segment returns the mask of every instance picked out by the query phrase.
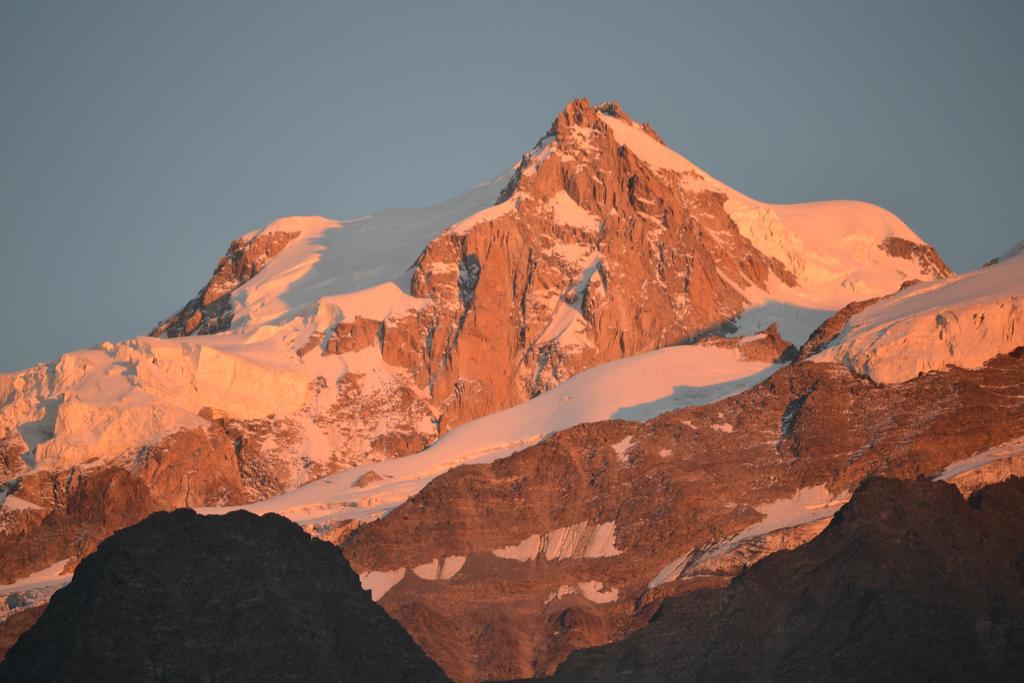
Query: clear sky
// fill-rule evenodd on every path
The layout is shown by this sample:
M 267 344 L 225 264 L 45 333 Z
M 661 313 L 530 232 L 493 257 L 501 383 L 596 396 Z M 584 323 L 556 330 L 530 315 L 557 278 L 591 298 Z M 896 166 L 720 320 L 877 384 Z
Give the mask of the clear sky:
M 974 268 L 1024 237 L 1019 215 L 1024 177 L 1024 1 L 734 2 L 362 2 L 201 2 L 5 0 L 0 6 L 0 371 L 18 369 L 73 349 L 144 333 L 202 287 L 231 239 L 279 216 L 300 213 L 351 219 L 387 207 L 424 205 L 445 199 L 502 172 L 536 141 L 569 98 L 618 99 L 634 119 L 650 120 L 668 144 L 725 182 L 756 198 L 778 202 L 847 197 L 871 201 L 896 212 L 958 270 Z

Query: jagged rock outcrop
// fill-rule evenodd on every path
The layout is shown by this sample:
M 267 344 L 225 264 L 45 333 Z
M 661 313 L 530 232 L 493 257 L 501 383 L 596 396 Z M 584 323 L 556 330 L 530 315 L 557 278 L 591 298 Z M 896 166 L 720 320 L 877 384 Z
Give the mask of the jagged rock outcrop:
M 1018 391 L 1024 376 L 1024 350 L 992 359 L 982 369 L 935 371 L 901 384 L 879 385 L 834 364 L 806 361 L 784 368 L 756 387 L 716 403 L 671 412 L 643 424 L 616 421 L 579 425 L 494 464 L 460 467 L 443 474 L 387 516 L 350 534 L 344 552 L 383 606 L 409 629 L 418 642 L 457 680 L 508 679 L 550 672 L 573 649 L 615 640 L 646 623 L 664 597 L 728 581 L 729 576 L 766 553 L 805 542 L 864 479 L 879 475 L 903 478 L 940 476 L 955 461 L 1024 436 L 1024 406 Z M 426 569 L 456 558 L 459 570 L 440 580 Z
M 738 230 L 724 207 L 726 196 L 703 190 L 683 191 L 680 177 L 649 166 L 616 138 L 609 116 L 630 127 L 632 121 L 615 106 L 595 107 L 579 99 L 559 115 L 545 139 L 525 158 L 491 217 L 444 232 L 427 246 L 413 274 L 411 292 L 436 304 L 417 314 L 430 330 L 431 352 L 412 373 L 433 378 L 429 388 L 442 414 L 442 429 L 522 401 L 590 366 L 678 342 L 737 316 L 748 304 L 741 291 L 750 286 L 766 287 L 770 273 L 794 286 L 795 279 L 779 262 L 758 252 Z
M 1024 480 L 1013 479 L 979 491 L 967 503 L 953 486 L 941 482 L 876 479 L 863 484 L 821 535 L 798 549 L 773 556 L 754 565 L 725 588 L 692 592 L 665 602 L 649 625 L 621 642 L 573 653 L 552 679 L 561 681 L 850 680 L 1020 680 L 1024 675 L 1024 577 L 1020 559 L 1024 546 Z
M 357 578 L 335 546 L 311 538 L 291 522 L 274 515 L 259 517 L 240 511 L 220 517 L 202 517 L 188 510 L 157 514 L 112 536 L 80 564 L 71 583 L 56 594 L 38 620 L 13 646 L 0 666 L 0 679 L 25 681 L 140 680 L 445 681 L 445 677 L 400 627 L 362 591 Z
M 804 360 L 822 351 L 839 336 L 849 321 L 853 316 L 879 301 L 880 297 L 866 300 L 851 302 L 824 321 L 819 327 L 814 330 L 807 340 L 800 348 L 797 354 L 796 360 Z
M 935 249 L 930 245 L 911 241 L 902 237 L 889 236 L 878 247 L 891 256 L 911 261 L 916 261 L 922 272 L 936 279 L 942 279 L 955 274 L 942 260 Z
M 22 486 L 15 491 L 18 496 L 41 507 L 46 512 L 36 517 L 32 526 L 9 533 L 0 533 L 0 583 L 10 583 L 39 569 L 71 557 L 71 567 L 80 558 L 92 552 L 100 541 L 119 529 L 136 522 L 161 507 L 143 482 L 118 466 L 92 471 L 75 471 L 56 477 L 44 472 L 23 480 Z
M 301 233 L 275 230 L 235 239 L 218 263 L 210 280 L 197 295 L 179 311 L 160 323 L 149 333 L 153 336 L 177 337 L 195 334 L 210 334 L 223 331 L 230 328 L 234 313 L 230 299 L 231 293 L 258 273 L 260 269 Z
M 732 337 L 708 336 L 701 339 L 699 343 L 709 346 L 721 348 L 736 348 L 742 357 L 748 360 L 776 363 L 785 363 L 796 359 L 798 352 L 797 347 L 787 340 L 783 339 L 776 324 L 772 323 L 765 330 L 753 335 L 742 337 Z

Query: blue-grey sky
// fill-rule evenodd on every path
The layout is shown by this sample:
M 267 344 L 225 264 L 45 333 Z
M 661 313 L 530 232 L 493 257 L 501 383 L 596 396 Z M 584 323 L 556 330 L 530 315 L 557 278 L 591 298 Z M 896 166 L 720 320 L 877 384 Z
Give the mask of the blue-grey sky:
M 1024 2 L 869 1 L 547 2 L 201 2 L 7 0 L 0 5 L 0 371 L 17 369 L 83 346 L 143 333 L 198 291 L 232 238 L 282 215 L 299 213 L 351 218 L 391 206 L 422 205 L 445 199 L 503 171 L 539 138 L 565 102 L 576 96 L 618 100 L 635 119 L 650 120 L 669 145 L 746 194 L 774 202 L 850 197 L 878 203 L 900 215 L 959 271 L 975 267 L 1024 237 L 1019 207 L 1024 178 Z

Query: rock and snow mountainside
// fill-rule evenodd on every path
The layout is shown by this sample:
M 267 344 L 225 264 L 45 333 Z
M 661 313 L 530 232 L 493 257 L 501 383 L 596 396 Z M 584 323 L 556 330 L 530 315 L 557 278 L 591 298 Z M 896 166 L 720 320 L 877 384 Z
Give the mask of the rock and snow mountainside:
M 936 482 L 877 480 L 864 484 L 820 536 L 799 549 L 762 560 L 725 589 L 700 591 L 666 601 L 653 623 L 622 642 L 574 653 L 553 678 L 560 681 L 857 680 L 1022 680 L 1024 674 L 1024 572 L 1019 559 L 1024 549 L 1024 480 L 1015 479 L 983 489 L 966 502 L 953 487 Z
M 423 209 L 396 209 L 341 223 L 320 217 L 289 217 L 235 240 L 200 293 L 146 336 L 66 354 L 53 362 L 0 377 L 0 474 L 7 483 L 0 518 L 0 581 L 9 583 L 67 559 L 69 569 L 105 535 L 155 509 L 183 506 L 234 506 L 280 495 L 290 515 L 309 522 L 372 517 L 390 509 L 456 463 L 493 459 L 579 422 L 616 417 L 641 420 L 677 406 L 703 403 L 752 385 L 779 367 L 781 336 L 798 343 L 831 312 L 855 300 L 886 295 L 908 280 L 929 280 L 951 274 L 938 256 L 898 219 L 877 206 L 845 201 L 786 206 L 760 203 L 729 188 L 662 144 L 648 124 L 636 124 L 615 104 L 594 106 L 582 99 L 569 104 L 542 139 L 507 173 L 447 202 Z M 743 343 L 708 338 L 735 332 L 749 335 Z M 380 462 L 412 454 L 412 462 L 401 465 Z M 497 426 L 518 410 L 515 428 Z M 637 388 L 632 377 L 657 378 Z
M 1024 474 L 1024 350 L 1019 349 L 973 370 L 951 367 L 896 384 L 879 384 L 835 363 L 803 361 L 779 370 L 756 386 L 713 403 L 671 411 L 643 423 L 614 420 L 575 426 L 494 463 L 455 468 L 433 479 L 419 493 L 381 519 L 356 529 L 342 544 L 347 556 L 375 597 L 455 680 L 509 679 L 548 673 L 572 650 L 617 640 L 646 623 L 664 597 L 724 583 L 753 560 L 812 539 L 864 479 L 877 475 L 908 479 L 923 476 L 950 480 L 968 490 L 1011 474 Z

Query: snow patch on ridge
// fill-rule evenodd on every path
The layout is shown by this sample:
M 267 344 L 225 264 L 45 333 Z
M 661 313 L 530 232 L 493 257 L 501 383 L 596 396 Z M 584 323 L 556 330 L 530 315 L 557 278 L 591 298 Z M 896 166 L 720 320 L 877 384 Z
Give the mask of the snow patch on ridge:
M 615 521 L 594 525 L 585 521 L 566 527 L 562 527 L 548 532 L 542 536 L 537 534 L 532 535 L 517 544 L 491 550 L 496 557 L 524 562 L 536 560 L 543 555 L 548 561 L 585 558 L 611 557 L 622 553 L 615 546 Z
M 64 571 L 69 559 L 64 559 L 56 562 L 47 567 L 37 571 L 11 584 L 0 585 L 0 595 L 44 588 L 54 588 L 62 586 L 70 582 L 73 575 Z
M 455 576 L 461 569 L 464 565 L 467 558 L 466 556 L 450 556 L 431 561 L 431 562 L 420 565 L 412 569 L 413 573 L 420 578 L 426 580 L 448 580 Z
M 559 190 L 548 202 L 548 206 L 553 210 L 553 218 L 556 223 L 580 228 L 590 232 L 598 232 L 601 222 L 599 217 L 584 209 L 571 198 L 564 190 Z
M 574 584 L 562 585 L 545 600 L 545 606 L 554 601 L 570 595 L 577 594 L 596 604 L 605 604 L 617 601 L 620 593 L 617 588 L 611 587 L 606 589 L 601 581 L 590 580 Z
M 458 235 L 464 235 L 469 233 L 471 229 L 480 224 L 493 221 L 511 213 L 518 208 L 519 203 L 522 201 L 522 197 L 519 193 L 515 193 L 510 198 L 503 202 L 483 209 L 473 214 L 467 218 L 452 225 L 447 229 L 452 233 Z
M 848 492 L 838 495 L 832 494 L 824 484 L 799 489 L 790 497 L 755 506 L 756 510 L 765 516 L 762 520 L 746 528 L 733 538 L 731 542 L 740 542 L 754 538 L 779 529 L 798 526 L 832 516 L 836 510 L 848 501 L 850 497 Z
M 1024 438 L 1018 438 L 988 449 L 980 451 L 968 457 L 950 464 L 934 478 L 938 480 L 947 481 L 956 485 L 965 493 L 969 493 L 985 485 L 1002 481 L 1011 476 L 1024 476 Z
M 622 462 L 628 462 L 628 458 L 627 453 L 634 441 L 632 436 L 628 436 L 611 446 L 615 452 L 619 461 Z
M 387 571 L 370 571 L 360 575 L 359 578 L 363 589 L 371 591 L 371 599 L 376 602 L 380 600 L 388 591 L 402 580 L 405 576 L 406 572 L 406 568 L 398 568 L 398 569 Z

